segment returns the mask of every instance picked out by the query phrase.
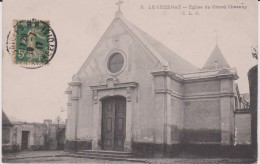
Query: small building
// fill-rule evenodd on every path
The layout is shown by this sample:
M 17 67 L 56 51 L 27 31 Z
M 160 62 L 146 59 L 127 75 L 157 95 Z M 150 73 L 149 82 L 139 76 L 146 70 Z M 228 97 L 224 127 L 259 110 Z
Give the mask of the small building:
M 8 119 L 4 112 L 3 113 L 3 120 L 6 124 L 3 124 L 3 141 L 2 139 L 3 147 L 3 152 L 13 152 L 23 150 L 58 150 L 56 149 L 62 150 L 64 149 L 65 141 L 65 124 L 56 124 L 52 123 L 52 120 L 44 120 L 44 123 L 38 123 L 16 122 L 10 122 L 10 120 L 8 124 Z

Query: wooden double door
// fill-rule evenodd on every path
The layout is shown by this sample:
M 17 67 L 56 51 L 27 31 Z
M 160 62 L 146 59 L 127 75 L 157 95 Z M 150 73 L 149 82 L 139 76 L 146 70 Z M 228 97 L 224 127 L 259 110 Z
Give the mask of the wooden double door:
M 117 97 L 111 97 L 107 98 L 102 101 L 102 137 L 101 135 L 102 141 L 102 149 L 107 150 L 113 150 L 120 151 L 124 150 L 124 145 L 126 129 L 126 99 L 123 97 L 115 96 Z

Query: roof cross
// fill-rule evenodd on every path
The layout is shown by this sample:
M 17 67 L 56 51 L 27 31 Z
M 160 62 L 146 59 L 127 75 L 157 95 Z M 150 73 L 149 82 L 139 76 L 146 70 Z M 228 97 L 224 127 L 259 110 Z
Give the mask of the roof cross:
M 121 6 L 123 2 L 122 0 L 117 0 L 119 1 L 115 4 L 118 5 L 118 11 L 121 11 Z

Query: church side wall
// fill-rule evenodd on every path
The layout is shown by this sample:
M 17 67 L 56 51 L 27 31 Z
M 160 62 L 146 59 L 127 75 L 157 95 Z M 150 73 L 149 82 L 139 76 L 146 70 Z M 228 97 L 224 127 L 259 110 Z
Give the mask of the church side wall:
M 205 144 L 203 143 L 212 144 L 221 143 L 221 129 L 220 124 L 221 120 L 220 103 L 219 93 L 220 93 L 220 80 L 215 80 L 213 81 L 209 81 L 186 83 L 184 85 L 184 125 L 182 133 L 182 142 L 185 144 Z
M 171 97 L 171 117 L 172 119 L 170 127 L 171 127 L 171 140 L 172 144 L 179 144 L 181 141 L 182 121 L 183 117 L 182 118 L 183 112 L 182 114 L 183 107 L 183 103 L 181 99 L 175 97 Z
M 181 143 L 181 134 L 183 123 L 183 102 L 181 98 L 183 94 L 183 85 L 182 83 L 172 79 L 170 81 L 170 85 L 169 90 L 171 91 L 170 102 L 170 106 L 171 116 L 170 114 L 171 119 L 169 124 L 171 133 L 171 144 L 177 144 Z

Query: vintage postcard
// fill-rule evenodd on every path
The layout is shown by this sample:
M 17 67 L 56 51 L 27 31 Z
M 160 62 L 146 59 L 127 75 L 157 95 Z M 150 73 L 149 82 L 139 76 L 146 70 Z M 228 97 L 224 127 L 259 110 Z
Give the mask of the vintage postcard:
M 258 5 L 256 0 L 96 0 L 3 0 L 2 62 L 3 85 L 2 90 L 3 99 L 2 114 L 2 162 L 13 163 L 54 163 L 179 163 L 251 163 L 257 160 L 257 92 L 258 36 Z

